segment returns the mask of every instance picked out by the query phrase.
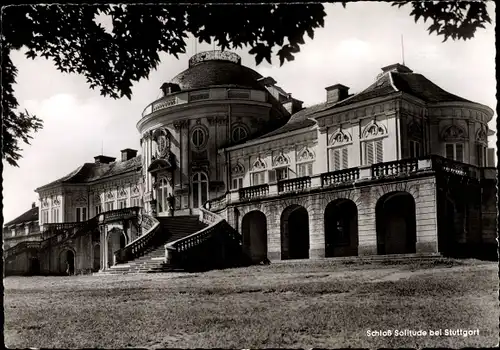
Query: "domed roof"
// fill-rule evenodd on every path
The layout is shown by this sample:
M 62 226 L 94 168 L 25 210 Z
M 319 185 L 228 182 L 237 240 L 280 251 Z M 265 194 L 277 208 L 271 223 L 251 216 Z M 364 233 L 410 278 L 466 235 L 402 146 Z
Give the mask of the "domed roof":
M 257 81 L 263 76 L 248 67 L 241 65 L 239 56 L 233 53 L 225 51 L 210 51 L 200 53 L 192 57 L 189 62 L 190 67 L 173 78 L 170 82 L 178 85 L 182 91 L 200 89 L 219 86 L 238 88 L 247 88 L 261 90 L 265 90 L 264 86 Z

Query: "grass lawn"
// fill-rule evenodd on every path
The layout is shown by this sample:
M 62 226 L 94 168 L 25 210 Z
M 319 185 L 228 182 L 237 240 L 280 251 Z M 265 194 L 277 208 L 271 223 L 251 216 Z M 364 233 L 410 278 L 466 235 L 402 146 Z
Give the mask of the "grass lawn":
M 5 345 L 11 348 L 41 347 L 48 348 L 122 348 L 127 347 L 238 348 L 291 347 L 295 348 L 388 347 L 489 347 L 498 345 L 498 263 L 447 260 L 437 263 L 343 263 L 324 260 L 316 262 L 277 264 L 196 274 L 166 274 L 53 277 L 8 277 L 4 279 Z M 367 336 L 367 330 L 406 330 L 427 330 L 450 329 L 479 330 L 479 335 L 464 336 Z

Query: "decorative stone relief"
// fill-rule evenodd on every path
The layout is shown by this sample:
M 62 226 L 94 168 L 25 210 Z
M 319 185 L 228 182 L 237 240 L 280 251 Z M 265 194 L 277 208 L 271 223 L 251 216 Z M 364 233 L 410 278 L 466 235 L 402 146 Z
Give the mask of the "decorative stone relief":
M 47 198 L 43 198 L 41 202 L 42 209 L 43 208 L 45 208 L 49 206 L 49 202 Z
M 56 197 L 53 201 L 53 206 L 59 206 L 61 204 L 60 200 Z
M 232 167 L 231 172 L 232 175 L 244 174 L 245 170 L 243 165 L 239 162 L 238 162 Z
M 297 162 L 302 162 L 311 161 L 315 159 L 314 153 L 306 147 L 304 149 L 299 152 L 297 158 Z
M 170 136 L 168 130 L 164 129 L 165 128 L 160 128 L 155 131 L 153 135 L 154 139 L 157 144 L 157 156 L 162 158 L 164 157 L 169 153 L 170 149 L 171 142 L 170 141 Z
M 372 122 L 363 129 L 362 136 L 363 139 L 367 138 L 383 136 L 387 134 L 387 131 L 384 125 L 380 124 L 375 121 Z
M 139 187 L 136 184 L 132 189 L 132 195 L 139 195 L 140 193 Z
M 127 194 L 126 190 L 122 187 L 120 188 L 119 188 L 117 192 L 118 192 L 118 198 L 122 198 L 127 196 Z
M 107 200 L 111 200 L 114 199 L 114 195 L 113 195 L 112 191 L 108 191 L 105 195 L 105 199 Z
M 476 141 L 479 142 L 487 142 L 487 134 L 483 126 L 477 131 L 476 136 Z
M 252 171 L 254 171 L 266 169 L 267 166 L 266 165 L 264 161 L 259 157 L 253 164 L 252 167 Z
M 347 132 L 341 129 L 340 129 L 329 138 L 328 143 L 329 146 L 341 144 L 346 143 L 348 143 L 352 141 L 352 136 Z
M 450 125 L 452 126 L 447 127 L 442 134 L 442 139 L 446 141 L 459 140 L 463 140 L 467 138 L 466 132 L 465 131 L 462 127 L 455 125 Z
M 178 131 L 182 129 L 182 128 L 186 128 L 189 124 L 189 120 L 181 120 L 173 123 L 173 125 L 176 131 Z
M 275 157 L 273 162 L 273 166 L 277 167 L 278 166 L 285 166 L 289 164 L 288 158 L 282 152 L 277 156 Z
M 408 134 L 413 137 L 420 138 L 422 137 L 422 128 L 420 122 L 416 121 L 411 121 L 408 125 Z

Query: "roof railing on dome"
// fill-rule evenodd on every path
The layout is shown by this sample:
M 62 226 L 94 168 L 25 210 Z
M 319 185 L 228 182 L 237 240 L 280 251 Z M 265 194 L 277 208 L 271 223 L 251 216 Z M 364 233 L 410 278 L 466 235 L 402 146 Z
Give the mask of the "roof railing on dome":
M 234 63 L 241 64 L 241 57 L 234 53 L 229 51 L 211 50 L 212 51 L 207 51 L 196 54 L 189 59 L 189 68 L 199 63 L 206 61 L 216 60 L 229 61 Z

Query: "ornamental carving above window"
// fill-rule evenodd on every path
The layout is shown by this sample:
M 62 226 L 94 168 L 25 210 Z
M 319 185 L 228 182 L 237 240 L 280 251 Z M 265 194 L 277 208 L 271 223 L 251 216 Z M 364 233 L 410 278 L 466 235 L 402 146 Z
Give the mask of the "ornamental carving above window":
M 297 158 L 297 162 L 304 162 L 314 160 L 314 153 L 306 147 L 300 152 L 299 153 Z
M 464 129 L 459 126 L 455 125 L 452 125 L 446 129 L 445 130 L 442 135 L 443 140 L 447 141 L 450 140 L 462 140 L 466 138 L 467 137 Z
M 140 191 L 137 185 L 133 187 L 132 192 L 133 195 L 137 195 L 140 194 Z
M 112 192 L 110 191 L 106 193 L 105 198 L 108 200 L 114 199 L 114 196 Z
M 41 204 L 43 208 L 48 207 L 49 205 L 49 203 L 47 199 L 46 198 L 42 200 Z
M 243 165 L 242 164 L 238 162 L 232 167 L 231 172 L 232 175 L 240 174 L 244 174 L 245 170 Z
M 157 155 L 162 158 L 165 157 L 170 150 L 170 143 L 171 145 L 169 133 L 166 129 L 162 128 L 157 130 L 154 133 L 154 137 L 155 141 L 157 144 Z
M 352 141 L 352 138 L 350 134 L 349 133 L 342 130 L 340 130 L 338 131 L 330 137 L 329 142 L 329 144 L 330 146 L 339 144 L 348 143 Z
M 487 134 L 484 128 L 482 127 L 477 131 L 476 136 L 476 141 L 483 142 L 487 142 Z
M 261 170 L 266 168 L 266 165 L 264 161 L 260 158 L 259 158 L 253 163 L 252 170 L 252 171 Z
M 56 197 L 53 201 L 53 205 L 55 206 L 59 206 L 61 204 L 60 200 Z
M 282 153 L 281 153 L 276 157 L 275 158 L 273 164 L 275 167 L 288 165 L 289 163 L 288 158 Z
M 126 191 L 123 187 L 119 189 L 118 192 L 118 196 L 119 198 L 124 197 L 128 196 L 127 195 L 127 192 Z
M 362 138 L 368 138 L 382 136 L 387 134 L 387 130 L 386 130 L 385 126 L 382 125 L 377 123 L 378 122 L 374 122 L 365 127 L 365 128 L 362 134 Z
M 409 123 L 408 128 L 408 133 L 410 136 L 417 137 L 422 137 L 422 128 L 420 123 L 415 121 L 413 121 Z

